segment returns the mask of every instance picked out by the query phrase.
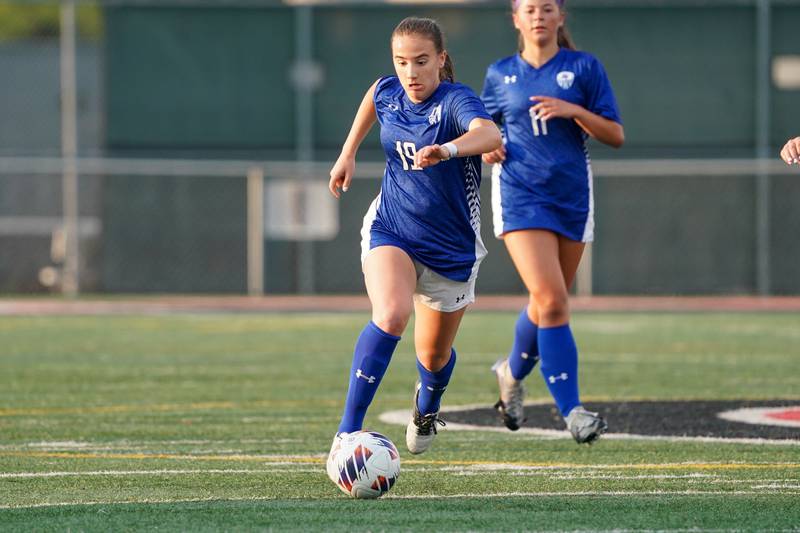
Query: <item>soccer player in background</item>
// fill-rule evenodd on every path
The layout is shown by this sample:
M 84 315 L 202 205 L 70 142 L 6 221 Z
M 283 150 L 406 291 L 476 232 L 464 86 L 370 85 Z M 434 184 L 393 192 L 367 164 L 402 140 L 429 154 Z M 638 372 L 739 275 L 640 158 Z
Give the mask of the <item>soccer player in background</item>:
M 800 136 L 787 141 L 780 153 L 782 159 L 789 165 L 796 164 L 800 164 Z
M 573 437 L 579 443 L 591 443 L 606 431 L 607 425 L 601 415 L 584 410 L 579 397 L 577 348 L 569 325 L 568 292 L 587 242 L 593 241 L 593 196 L 590 160 L 585 142 L 590 136 L 609 146 L 621 147 L 625 135 L 612 89 L 601 62 L 588 53 L 576 51 L 565 27 L 564 0 L 519 0 L 511 2 L 513 23 L 519 34 L 519 53 L 493 63 L 487 71 L 482 98 L 495 121 L 503 126 L 504 146 L 482 156 L 485 163 L 494 164 L 492 176 L 492 204 L 495 235 L 503 239 L 510 256 L 529 293 L 529 301 L 518 317 L 510 355 L 494 364 L 501 395 L 496 406 L 508 428 L 515 431 L 524 420 L 523 403 L 525 390 L 522 382 L 541 358 L 541 373 Z
M 413 310 L 416 315 L 414 335 L 419 379 L 414 396 L 414 411 L 406 432 L 406 443 L 411 454 L 427 451 L 435 435 L 441 396 L 445 391 L 457 359 L 452 344 L 467 305 L 474 301 L 474 288 L 478 267 L 486 252 L 480 236 L 480 154 L 497 149 L 502 143 L 500 132 L 476 94 L 466 86 L 454 82 L 452 63 L 444 47 L 443 35 L 435 20 L 408 17 L 395 28 L 391 37 L 391 51 L 396 75 L 378 79 L 365 93 L 339 157 L 331 171 L 329 188 L 336 198 L 351 185 L 357 150 L 376 119 L 380 124 L 380 138 L 387 160 L 380 192 L 367 211 L 362 228 L 361 259 L 366 288 L 372 307 L 372 317 L 356 341 L 344 412 L 327 461 L 330 477 L 334 455 L 345 435 L 362 429 L 363 420 Z

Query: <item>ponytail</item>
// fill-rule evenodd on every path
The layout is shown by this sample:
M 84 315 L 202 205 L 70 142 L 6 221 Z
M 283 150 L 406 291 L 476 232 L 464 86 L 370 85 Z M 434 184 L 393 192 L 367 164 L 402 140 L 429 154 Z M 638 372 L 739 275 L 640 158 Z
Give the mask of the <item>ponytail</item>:
M 565 24 L 558 28 L 557 39 L 557 43 L 560 48 L 565 48 L 571 50 L 576 50 L 577 48 Z
M 445 58 L 445 62 L 443 67 L 439 71 L 439 80 L 444 81 L 455 82 L 454 65 L 448 52 Z

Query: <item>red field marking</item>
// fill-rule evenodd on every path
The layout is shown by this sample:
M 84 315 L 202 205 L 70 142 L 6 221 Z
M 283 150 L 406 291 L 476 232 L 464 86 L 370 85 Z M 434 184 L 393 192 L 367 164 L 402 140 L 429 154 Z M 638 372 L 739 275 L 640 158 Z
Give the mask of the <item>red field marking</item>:
M 0 299 L 0 316 L 80 315 L 131 314 L 159 314 L 209 312 L 261 312 L 370 311 L 369 301 L 365 295 L 275 296 L 254 297 L 253 296 L 173 296 L 133 297 L 125 299 L 105 299 L 89 297 L 72 300 L 55 298 Z M 746 296 L 714 297 L 629 297 L 598 296 L 594 297 L 572 297 L 571 308 L 576 311 L 606 311 L 629 312 L 661 311 L 674 312 L 697 311 L 740 311 L 800 312 L 800 297 L 752 297 Z M 525 305 L 527 298 L 519 295 L 503 296 L 479 296 L 471 309 L 489 311 L 517 311 Z
M 785 411 L 771 413 L 765 414 L 769 418 L 783 420 L 796 421 L 800 422 L 800 407 L 796 407 L 794 408 L 790 408 Z

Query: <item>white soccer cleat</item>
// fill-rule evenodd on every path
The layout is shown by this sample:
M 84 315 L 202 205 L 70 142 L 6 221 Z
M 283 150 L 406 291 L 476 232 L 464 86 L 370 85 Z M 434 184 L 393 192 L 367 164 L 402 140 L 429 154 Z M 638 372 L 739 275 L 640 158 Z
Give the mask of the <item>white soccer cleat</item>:
M 588 411 L 582 406 L 577 406 L 571 410 L 565 419 L 568 429 L 578 444 L 585 443 L 591 444 L 607 431 L 608 426 L 605 420 L 597 413 Z
M 414 409 L 412 417 L 406 429 L 406 445 L 410 453 L 415 454 L 420 454 L 428 450 L 437 434 L 436 424 L 443 426 L 446 423 L 438 418 L 438 412 L 423 415 L 418 411 L 417 402 L 421 385 L 418 382 L 414 398 Z
M 500 394 L 500 398 L 494 406 L 499 412 L 506 427 L 515 432 L 525 420 L 524 415 L 524 399 L 526 390 L 522 382 L 514 379 L 507 358 L 500 359 L 491 367 L 497 378 Z
M 343 440 L 349 433 L 337 433 L 334 437 L 330 451 L 326 463 L 326 472 L 331 481 L 338 485 L 339 473 L 339 466 L 337 463 L 337 457 Z

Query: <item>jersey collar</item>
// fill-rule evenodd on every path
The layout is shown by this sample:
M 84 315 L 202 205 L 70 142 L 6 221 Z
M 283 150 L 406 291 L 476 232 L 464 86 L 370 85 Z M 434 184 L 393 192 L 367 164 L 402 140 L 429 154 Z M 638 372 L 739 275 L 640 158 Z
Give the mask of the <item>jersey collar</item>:
M 559 58 L 564 50 L 564 48 L 559 48 L 556 54 L 543 64 L 539 68 L 535 67 L 529 63 L 522 57 L 521 52 L 518 52 L 515 56 L 519 64 L 532 70 L 536 72 L 540 72 L 544 70 L 554 63 L 557 58 Z

